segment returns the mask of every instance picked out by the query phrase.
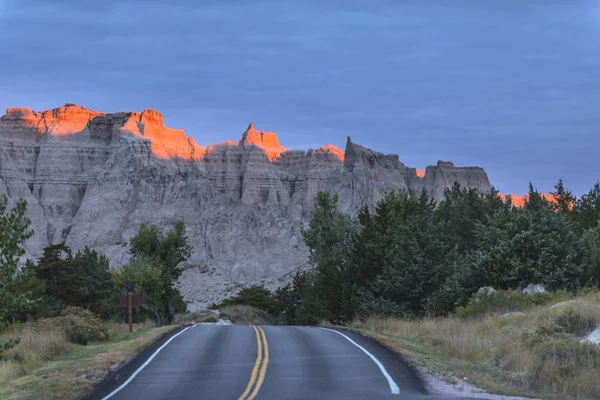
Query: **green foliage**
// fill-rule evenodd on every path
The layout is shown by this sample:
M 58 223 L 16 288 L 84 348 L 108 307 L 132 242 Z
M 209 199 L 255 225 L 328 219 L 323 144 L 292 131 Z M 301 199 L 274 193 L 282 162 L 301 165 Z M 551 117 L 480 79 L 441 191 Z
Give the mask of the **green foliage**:
M 68 339 L 73 343 L 85 345 L 92 341 L 99 341 L 108 339 L 109 335 L 108 327 L 102 321 L 102 320 L 89 311 L 78 307 L 66 307 L 62 316 L 41 320 L 39 325 L 43 328 L 45 327 L 58 329 L 64 332 Z
M 18 275 L 18 260 L 25 252 L 22 246 L 23 242 L 32 236 L 33 232 L 30 228 L 30 221 L 25 216 L 26 204 L 24 200 L 19 201 L 12 209 L 8 210 L 8 197 L 3 194 L 0 198 L 0 333 L 15 319 L 15 314 L 30 308 L 36 300 L 29 291 L 19 292 L 19 283 L 15 284 Z M 14 338 L 0 344 L 0 354 L 15 346 L 19 342 L 19 338 Z
M 9 321 L 25 323 L 24 322 L 41 318 L 52 316 L 52 311 L 49 306 L 45 286 L 45 282 L 37 278 L 35 271 L 35 266 L 31 260 L 27 260 L 26 264 L 16 276 L 14 280 L 7 283 L 6 290 L 13 293 L 27 293 L 30 298 L 35 299 L 35 301 L 31 301 L 23 305 L 16 308 L 9 308 L 5 310 Z
M 382 272 L 373 280 L 369 289 L 372 297 L 376 300 L 373 306 L 368 303 L 363 305 L 362 315 L 377 314 L 387 315 L 392 314 L 410 317 L 422 314 L 426 309 L 430 298 L 453 273 L 452 265 L 447 265 L 445 261 L 454 259 L 457 250 L 452 241 L 447 239 L 444 226 L 435 223 L 431 213 L 427 213 L 412 217 L 403 224 L 396 225 L 388 235 L 391 242 L 388 248 L 384 250 L 384 258 L 382 262 Z
M 584 276 L 588 278 L 587 285 L 600 285 L 600 224 L 592 228 L 585 229 L 580 239 L 579 246 L 581 253 L 581 260 L 582 268 L 584 271 Z
M 142 313 L 146 312 L 154 316 L 158 325 L 164 322 L 171 323 L 176 313 L 187 312 L 187 306 L 180 292 L 174 285 L 183 272 L 181 264 L 188 259 L 191 254 L 191 247 L 188 242 L 184 222 L 179 219 L 168 233 L 162 234 L 157 226 L 145 223 L 141 224 L 138 234 L 132 239 L 130 247 L 131 259 L 129 263 L 118 270 L 113 268 L 111 273 L 114 284 L 121 289 L 123 294 L 132 291 L 143 295 Z
M 334 323 L 347 321 L 352 319 L 353 313 L 351 302 L 353 290 L 352 271 L 349 264 L 349 253 L 355 228 L 351 220 L 337 209 L 338 195 L 332 195 L 327 192 L 319 192 L 316 197 L 314 210 L 308 228 L 302 231 L 302 235 L 306 244 L 310 249 L 309 261 L 314 265 L 317 271 L 314 284 L 318 294 L 319 302 L 322 306 L 318 309 L 311 307 L 311 312 L 319 312 L 314 318 L 322 317 Z
M 310 282 L 311 277 L 309 272 L 303 271 L 297 271 L 291 282 L 277 290 L 274 295 L 278 319 L 279 323 L 290 325 L 313 325 L 318 322 L 313 320 L 314 316 L 323 314 L 319 311 L 315 313 L 310 308 L 311 303 Z
M 30 265 L 37 278 L 45 284 L 45 295 L 51 308 L 56 314 L 60 314 L 64 308 L 70 305 L 85 308 L 104 318 L 109 318 L 118 314 L 118 292 L 112 281 L 108 259 L 104 255 L 86 247 L 83 252 L 79 251 L 74 255 L 69 247 L 63 244 L 48 246 L 36 266 Z
M 271 316 L 266 312 L 251 306 L 238 304 L 225 307 L 219 312 L 221 317 L 230 321 L 235 324 L 246 325 L 248 324 L 261 325 L 271 324 Z
M 397 315 L 409 318 L 425 315 L 435 316 L 448 314 L 459 307 L 459 314 L 469 316 L 493 310 L 527 307 L 567 296 L 565 292 L 600 284 L 600 183 L 579 200 L 566 188 L 561 180 L 555 185 L 554 202 L 550 202 L 530 185 L 528 199 L 522 209 L 502 200 L 494 188 L 486 195 L 455 185 L 446 191 L 444 199 L 437 204 L 430 199 L 424 190 L 417 199 L 402 191 L 389 193 L 377 203 L 374 210 L 364 206 L 357 215 L 358 226 L 337 210 L 337 195 L 321 192 L 315 197 L 315 208 L 308 228 L 302 233 L 310 252 L 311 270 L 297 277 L 297 281 L 278 290 L 275 297 L 282 323 L 313 324 L 325 319 L 335 324 L 370 315 Z M 545 285 L 546 289 L 558 293 L 529 296 L 514 295 L 509 299 L 502 295 L 532 283 Z M 469 301 L 474 293 L 484 285 L 507 291 L 480 303 Z
M 580 262 L 579 240 L 572 225 L 563 214 L 557 214 L 544 205 L 531 205 L 527 207 L 494 214 L 487 226 L 479 226 L 477 232 L 477 249 L 471 253 L 468 261 L 476 277 L 473 288 L 484 286 L 491 286 L 501 289 L 524 287 L 531 283 L 541 283 L 551 290 L 569 289 L 574 290 L 582 286 L 584 279 L 583 269 Z
M 596 183 L 592 189 L 586 194 L 582 195 L 580 199 L 576 201 L 574 209 L 574 217 L 578 225 L 584 229 L 596 227 L 600 221 L 600 183 Z
M 554 192 L 549 193 L 554 196 L 556 202 L 551 204 L 553 211 L 563 214 L 570 215 L 573 211 L 574 207 L 576 203 L 576 198 L 571 191 L 566 189 L 562 179 L 560 179 L 555 186 Z
M 236 295 L 224 300 L 219 305 L 214 305 L 210 308 L 219 309 L 236 305 L 247 305 L 264 311 L 268 313 L 274 313 L 275 309 L 275 302 L 273 293 L 262 285 L 256 285 L 254 286 L 242 288 Z

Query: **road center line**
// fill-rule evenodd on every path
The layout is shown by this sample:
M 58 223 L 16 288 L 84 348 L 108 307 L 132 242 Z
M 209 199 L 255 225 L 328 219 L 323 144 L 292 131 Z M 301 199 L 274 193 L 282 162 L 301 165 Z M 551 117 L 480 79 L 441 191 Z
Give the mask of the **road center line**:
M 373 355 L 364 348 L 350 338 L 346 335 L 338 331 L 332 329 L 324 328 L 320 328 L 322 329 L 337 333 L 345 338 L 353 344 L 360 349 L 372 359 L 379 368 L 381 372 L 387 380 L 392 394 L 400 394 L 400 389 L 393 379 L 389 374 L 381 362 Z
M 250 392 L 256 380 L 259 369 L 262 362 L 262 347 L 261 338 L 259 332 L 255 326 L 251 325 L 255 331 L 257 342 L 257 358 L 254 365 L 251 375 L 250 379 L 246 388 L 242 395 L 237 400 L 246 400 L 246 398 Z
M 260 330 L 264 346 L 264 358 L 261 367 L 258 379 L 255 387 L 251 395 L 246 400 L 253 400 L 258 393 L 264 381 L 265 376 L 269 359 L 269 353 L 268 346 L 266 338 L 264 331 L 261 327 L 258 327 L 258 330 Z
M 147 359 L 145 363 L 140 366 L 126 381 L 112 392 L 103 398 L 102 400 L 107 400 L 115 395 L 129 384 L 155 357 L 162 350 L 172 341 L 177 337 L 182 334 L 189 329 L 194 327 L 197 325 L 192 325 L 194 326 L 189 326 L 184 329 L 178 333 L 174 335 L 168 340 L 160 347 Z

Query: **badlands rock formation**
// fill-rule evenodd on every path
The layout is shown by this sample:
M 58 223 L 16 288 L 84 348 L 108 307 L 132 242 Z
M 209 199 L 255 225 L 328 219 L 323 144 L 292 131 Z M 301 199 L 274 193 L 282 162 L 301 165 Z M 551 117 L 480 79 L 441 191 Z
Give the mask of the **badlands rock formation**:
M 423 188 L 436 199 L 442 198 L 444 190 L 456 183 L 485 192 L 491 189 L 487 174 L 479 167 L 455 167 L 452 163 L 441 161 L 423 171 L 405 166 L 396 155 L 385 155 L 353 143 L 349 137 L 344 152 L 331 145 L 308 151 L 290 150 L 282 146 L 274 133 L 257 131 L 251 123 L 238 142 L 228 142 L 202 147 L 182 131 L 165 128 L 160 113 L 150 110 L 139 112 L 101 113 L 78 106 L 66 105 L 54 110 L 39 112 L 21 108 L 8 109 L 0 121 L 0 194 L 6 194 L 13 201 L 23 198 L 28 201 L 28 213 L 36 233 L 26 244 L 29 257 L 37 258 L 48 244 L 65 243 L 75 249 L 89 246 L 104 252 L 116 266 L 127 262 L 128 242 L 136 233 L 141 222 L 147 221 L 166 228 L 177 219 L 184 218 L 194 251 L 180 285 L 192 309 L 217 300 L 229 294 L 236 283 L 265 282 L 267 286 L 278 286 L 292 272 L 306 263 L 308 251 L 303 243 L 300 232 L 309 219 L 314 195 L 321 190 L 336 191 L 340 196 L 340 206 L 344 212 L 354 213 L 363 205 L 373 206 L 389 190 L 403 189 L 417 196 Z

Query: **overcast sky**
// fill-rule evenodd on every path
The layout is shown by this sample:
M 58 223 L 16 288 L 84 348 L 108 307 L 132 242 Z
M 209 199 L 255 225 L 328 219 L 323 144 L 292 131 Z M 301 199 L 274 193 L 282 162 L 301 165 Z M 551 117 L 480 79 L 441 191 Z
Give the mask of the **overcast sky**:
M 381 152 L 399 154 L 401 162 L 422 169 L 440 159 L 454 161 L 458 166 L 477 165 L 485 168 L 493 184 L 503 193 L 525 194 L 529 180 L 541 191 L 549 192 L 559 177 L 578 194 L 588 190 L 600 177 L 600 0 L 224 0 L 0 0 L 0 109 L 18 105 L 44 111 L 71 102 L 102 111 L 133 111 L 151 108 L 163 113 L 168 127 L 182 128 L 202 145 L 238 139 L 250 120 L 261 130 L 277 132 L 282 145 L 295 149 L 317 148 L 329 142 L 343 149 L 348 135 L 356 142 Z

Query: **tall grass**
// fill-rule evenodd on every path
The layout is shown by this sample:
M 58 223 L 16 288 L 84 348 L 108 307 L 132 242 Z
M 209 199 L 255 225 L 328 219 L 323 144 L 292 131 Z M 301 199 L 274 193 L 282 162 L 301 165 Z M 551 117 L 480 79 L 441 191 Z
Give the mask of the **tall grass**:
M 40 366 L 46 361 L 68 351 L 72 346 L 63 332 L 57 329 L 43 329 L 33 324 L 27 324 L 14 327 L 11 331 L 0 336 L 0 342 L 15 337 L 20 337 L 20 343 L 14 348 L 2 355 L 0 359 L 0 386 L 4 386 L 14 379 L 25 374 L 30 370 Z
M 582 398 L 600 398 L 600 346 L 581 342 L 581 338 L 600 324 L 600 293 L 592 293 L 576 300 L 553 307 L 549 305 L 539 306 L 522 315 L 492 316 L 467 319 L 454 317 L 408 321 L 392 318 L 371 317 L 362 322 L 355 322 L 352 326 L 380 333 L 397 338 L 408 338 L 427 345 L 439 352 L 446 360 L 469 360 L 478 371 L 490 370 L 493 379 L 504 379 L 506 384 L 518 390 L 562 396 L 574 396 Z

